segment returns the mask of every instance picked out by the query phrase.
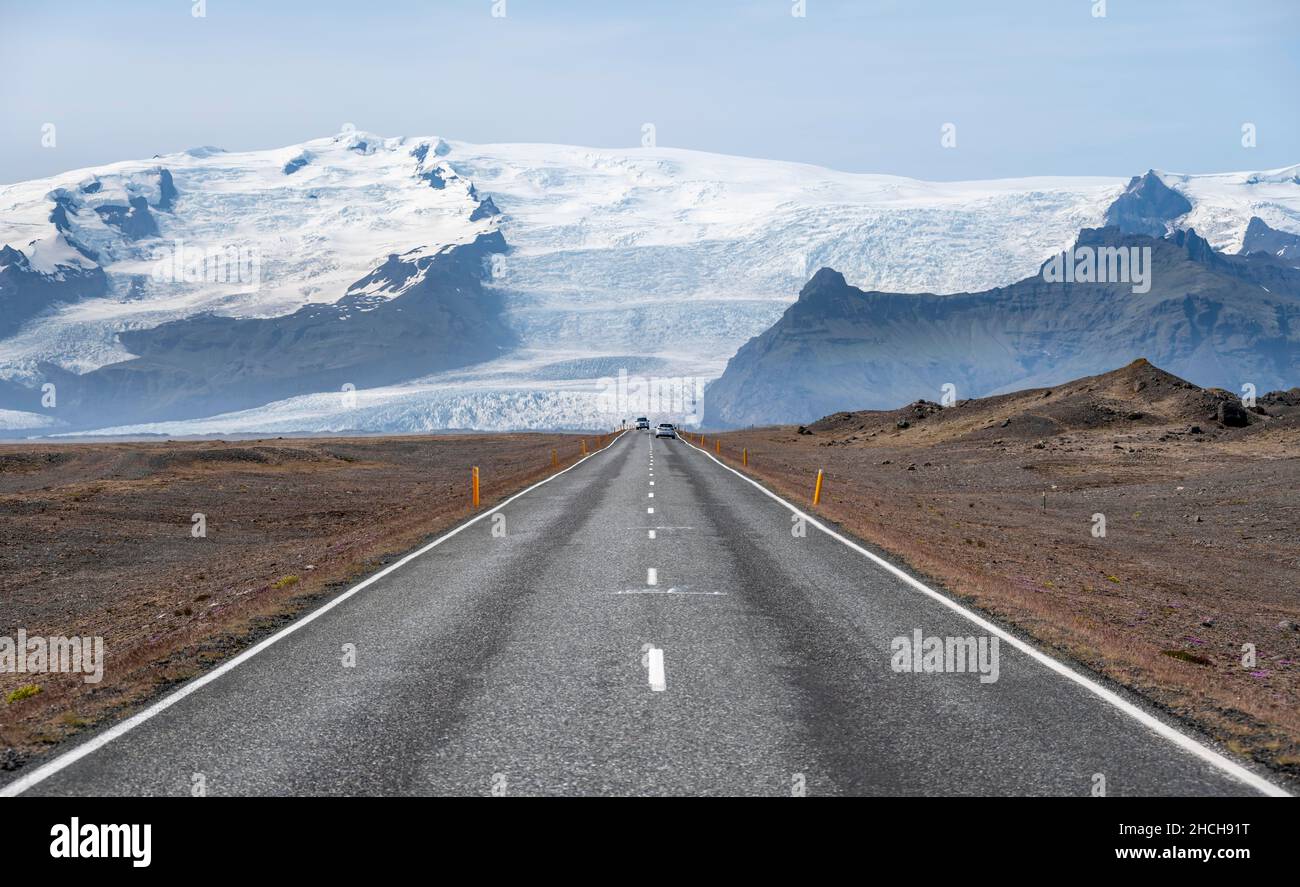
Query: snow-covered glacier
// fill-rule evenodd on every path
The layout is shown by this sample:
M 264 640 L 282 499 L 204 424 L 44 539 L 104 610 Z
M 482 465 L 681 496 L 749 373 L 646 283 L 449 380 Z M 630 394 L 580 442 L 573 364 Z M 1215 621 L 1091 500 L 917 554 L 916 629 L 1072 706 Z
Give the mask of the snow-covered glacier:
M 41 406 L 41 385 L 60 373 L 82 376 L 138 358 L 124 342 L 135 332 L 206 314 L 229 318 L 282 318 L 313 304 L 362 306 L 339 311 L 338 323 L 403 292 L 377 271 L 395 256 L 407 261 L 499 233 L 509 248 L 491 257 L 483 286 L 499 299 L 515 342 L 508 351 L 479 363 L 355 390 L 335 385 L 214 415 L 112 425 L 105 433 L 232 433 L 608 427 L 631 415 L 651 413 L 690 422 L 700 414 L 698 395 L 741 345 L 773 324 L 819 267 L 834 267 L 856 288 L 908 293 L 973 291 L 1004 285 L 1031 275 L 1045 258 L 1073 243 L 1080 229 L 1099 225 L 1129 178 L 1060 177 L 940 183 L 666 148 L 603 149 L 535 144 L 472 144 L 435 137 L 385 137 L 350 131 L 274 150 L 233 153 L 207 148 L 77 171 L 0 188 L 0 300 L 57 277 L 91 281 L 71 296 L 37 304 L 0 342 L 0 429 L 58 429 L 60 408 Z M 1237 251 L 1254 216 L 1281 232 L 1300 232 L 1300 166 L 1282 170 L 1209 175 L 1157 174 L 1193 206 L 1184 221 L 1220 250 Z M 213 275 L 210 263 L 232 256 L 233 272 Z

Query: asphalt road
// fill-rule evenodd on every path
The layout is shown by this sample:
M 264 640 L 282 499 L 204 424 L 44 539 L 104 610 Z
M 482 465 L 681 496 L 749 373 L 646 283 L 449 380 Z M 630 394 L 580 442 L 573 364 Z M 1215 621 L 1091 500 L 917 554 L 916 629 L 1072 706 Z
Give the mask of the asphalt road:
M 918 673 L 894 670 L 895 637 L 988 635 L 982 627 L 812 525 L 801 537 L 792 510 L 689 445 L 633 432 L 569 470 L 404 564 L 122 733 L 90 740 L 79 760 L 61 759 L 7 789 L 54 795 L 187 795 L 198 780 L 209 795 L 569 794 L 834 795 L 1090 795 L 1103 779 L 1107 795 L 1219 795 L 1260 793 L 1207 752 L 1191 750 L 1005 640 L 1000 643 L 996 682 L 969 672 Z M 355 645 L 355 667 L 344 667 L 345 645 Z

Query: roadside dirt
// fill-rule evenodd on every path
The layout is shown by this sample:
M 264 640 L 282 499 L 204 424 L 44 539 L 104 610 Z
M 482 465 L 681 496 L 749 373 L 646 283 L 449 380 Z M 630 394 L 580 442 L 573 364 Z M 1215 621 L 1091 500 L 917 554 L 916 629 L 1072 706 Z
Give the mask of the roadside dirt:
M 584 438 L 572 435 L 518 434 L 406 437 L 138 443 L 0 445 L 0 636 L 15 638 L 20 627 L 31 637 L 103 636 L 106 666 L 104 680 L 92 685 L 76 675 L 0 673 L 0 769 L 18 769 L 77 732 L 128 715 L 160 692 L 205 670 L 473 513 L 470 497 L 471 466 L 480 467 L 482 509 L 553 472 L 552 449 L 562 469 L 580 458 Z M 205 516 L 206 536 L 194 536 L 195 514 Z M 593 450 L 598 438 L 587 436 L 586 447 Z
M 1260 396 L 1257 411 L 1243 417 L 1234 394 L 1204 390 L 1140 361 L 1120 370 L 1060 386 L 959 403 L 948 408 L 922 401 L 894 411 L 839 413 L 806 427 L 762 428 L 705 437 L 710 453 L 720 438 L 724 460 L 738 468 L 747 448 L 750 474 L 795 502 L 809 502 L 817 469 L 826 472 L 819 513 L 943 585 L 956 596 L 1020 629 L 1046 646 L 1137 692 L 1241 756 L 1260 761 L 1291 781 L 1300 779 L 1300 406 L 1300 389 Z

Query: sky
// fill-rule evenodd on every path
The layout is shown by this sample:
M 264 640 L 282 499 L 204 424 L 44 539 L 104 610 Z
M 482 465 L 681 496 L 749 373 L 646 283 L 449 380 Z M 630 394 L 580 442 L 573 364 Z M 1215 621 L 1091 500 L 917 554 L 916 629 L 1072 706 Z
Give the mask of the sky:
M 657 145 L 811 163 L 843 170 L 950 180 L 1048 175 L 1134 175 L 1145 171 L 1208 172 L 1267 169 L 1300 163 L 1300 0 L 809 0 L 574 2 L 563 0 L 311 0 L 115 0 L 108 2 L 0 0 L 0 184 L 208 144 L 232 151 L 279 147 L 335 133 L 346 123 L 383 136 L 432 135 L 473 142 L 551 142 L 610 148 L 641 145 L 644 124 L 652 123 Z M 1255 147 L 1244 147 L 1242 127 L 1253 125 Z

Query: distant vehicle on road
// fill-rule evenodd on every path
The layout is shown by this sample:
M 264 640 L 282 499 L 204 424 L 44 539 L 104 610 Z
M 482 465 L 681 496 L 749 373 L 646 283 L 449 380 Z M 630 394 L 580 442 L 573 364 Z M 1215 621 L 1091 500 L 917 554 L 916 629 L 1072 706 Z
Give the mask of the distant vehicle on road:
M 660 423 L 655 430 L 655 437 L 657 438 L 661 437 L 676 438 L 676 432 L 674 426 L 669 423 Z
M 650 424 L 647 417 L 639 417 L 636 421 L 636 426 L 638 430 L 649 430 Z

